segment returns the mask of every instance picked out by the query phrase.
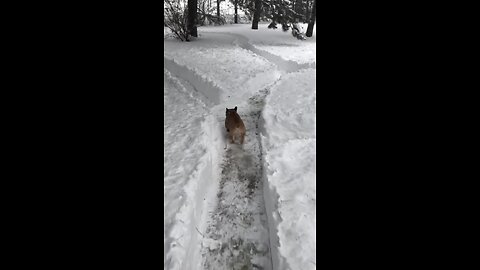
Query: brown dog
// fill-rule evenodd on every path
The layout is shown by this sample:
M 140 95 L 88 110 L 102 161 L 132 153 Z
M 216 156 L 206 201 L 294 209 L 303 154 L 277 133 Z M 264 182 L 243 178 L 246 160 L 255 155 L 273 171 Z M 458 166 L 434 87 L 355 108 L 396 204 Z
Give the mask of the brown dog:
M 226 108 L 226 113 L 225 126 L 229 135 L 231 139 L 231 143 L 235 143 L 235 138 L 240 138 L 240 143 L 243 144 L 245 136 L 246 131 L 245 126 L 239 115 L 237 113 L 237 107 L 233 108 L 235 109 L 230 109 Z

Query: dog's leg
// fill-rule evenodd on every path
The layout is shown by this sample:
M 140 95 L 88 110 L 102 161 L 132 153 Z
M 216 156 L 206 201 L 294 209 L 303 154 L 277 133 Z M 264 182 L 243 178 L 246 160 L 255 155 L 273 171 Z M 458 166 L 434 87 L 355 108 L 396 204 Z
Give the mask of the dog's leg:
M 242 145 L 244 143 L 245 133 L 242 134 L 240 140 Z

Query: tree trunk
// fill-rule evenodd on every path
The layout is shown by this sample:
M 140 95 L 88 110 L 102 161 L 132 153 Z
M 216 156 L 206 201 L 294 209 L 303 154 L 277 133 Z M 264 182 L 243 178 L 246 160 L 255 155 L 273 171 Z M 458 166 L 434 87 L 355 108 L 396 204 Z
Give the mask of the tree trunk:
M 220 18 L 220 4 L 221 0 L 217 0 L 217 17 Z
M 313 33 L 313 30 L 316 18 L 316 0 L 314 2 L 314 4 L 312 10 L 312 15 L 311 13 L 310 21 L 307 28 L 306 35 L 307 37 L 311 37 Z
M 310 4 L 308 0 L 307 0 L 306 5 L 306 12 L 305 14 L 306 22 L 310 21 L 309 20 L 309 6 Z
M 195 24 L 196 24 L 197 10 L 197 0 L 188 0 L 188 10 L 187 27 L 189 34 L 194 37 L 197 37 L 197 28 Z
M 253 19 L 252 24 L 252 29 L 258 29 L 258 24 L 260 17 L 261 4 L 261 0 L 255 0 L 255 10 Z
M 234 23 L 237 24 L 238 22 L 237 16 L 238 18 L 237 0 L 235 0 L 234 3 L 234 8 L 235 12 L 234 19 Z

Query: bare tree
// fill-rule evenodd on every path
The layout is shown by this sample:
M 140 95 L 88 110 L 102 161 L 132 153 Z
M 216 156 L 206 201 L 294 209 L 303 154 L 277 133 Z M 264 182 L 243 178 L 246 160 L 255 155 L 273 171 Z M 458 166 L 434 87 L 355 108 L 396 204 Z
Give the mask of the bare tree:
M 189 35 L 187 27 L 187 14 L 186 10 L 182 7 L 178 1 L 172 0 L 165 0 L 164 15 L 164 25 L 169 28 L 174 36 L 182 41 L 189 41 L 190 36 Z

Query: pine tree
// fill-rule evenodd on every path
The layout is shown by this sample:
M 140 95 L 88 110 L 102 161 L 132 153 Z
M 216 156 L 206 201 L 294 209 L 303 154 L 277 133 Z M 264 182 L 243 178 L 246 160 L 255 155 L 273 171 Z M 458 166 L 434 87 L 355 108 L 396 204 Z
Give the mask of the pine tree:
M 297 24 L 302 21 L 307 22 L 306 13 L 307 5 L 309 0 L 236 0 L 239 6 L 240 7 L 245 10 L 246 14 L 249 12 L 254 14 L 252 24 L 252 29 L 258 29 L 258 24 L 261 18 L 272 20 L 268 28 L 271 28 L 275 29 L 277 24 L 281 24 L 282 30 L 287 31 L 292 28 L 292 35 L 300 39 L 304 39 L 304 35 L 301 33 Z

